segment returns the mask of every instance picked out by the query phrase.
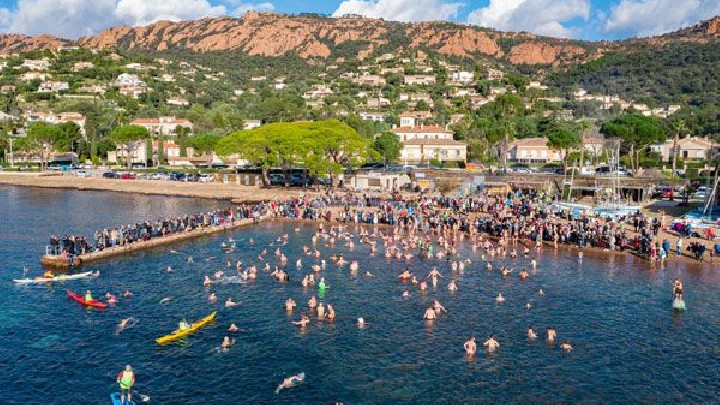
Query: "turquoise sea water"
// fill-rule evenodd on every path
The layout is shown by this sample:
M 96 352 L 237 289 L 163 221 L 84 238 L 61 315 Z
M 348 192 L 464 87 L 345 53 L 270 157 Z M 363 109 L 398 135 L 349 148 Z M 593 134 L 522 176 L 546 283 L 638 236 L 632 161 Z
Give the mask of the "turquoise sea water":
M 288 296 L 294 298 L 302 310 L 315 289 L 303 289 L 299 282 L 315 260 L 303 256 L 303 269 L 294 266 L 305 245 L 311 245 L 312 226 L 272 223 L 105 261 L 82 269 L 102 271 L 100 278 L 39 287 L 15 287 L 11 279 L 21 277 L 23 265 L 41 274 L 39 259 L 49 234 L 92 233 L 96 228 L 223 205 L 203 200 L 7 187 L 1 186 L 0 199 L 3 215 L 0 249 L 3 265 L 0 280 L 0 376 L 3 382 L 1 403 L 109 403 L 108 394 L 116 389 L 114 377 L 126 363 L 136 367 L 137 391 L 152 398 L 150 403 L 391 403 L 580 402 L 603 403 L 651 402 L 717 402 L 720 370 L 718 271 L 687 268 L 675 264 L 654 270 L 630 257 L 594 257 L 588 253 L 580 266 L 574 254 L 550 249 L 540 254 L 538 272 L 522 283 L 515 274 L 504 280 L 497 271 L 504 261 L 518 270 L 528 259 L 496 260 L 494 271 L 487 271 L 479 255 L 462 245 L 460 257 L 472 259 L 463 274 L 456 274 L 459 290 L 452 294 L 444 287 L 451 274 L 447 260 L 388 261 L 357 242 L 353 250 L 338 243 L 334 248 L 317 244 L 329 266 L 322 273 L 329 287 L 323 301 L 333 304 L 338 316 L 335 324 L 319 323 L 315 318 L 305 333 L 289 323 L 298 319 L 300 310 L 288 316 L 281 305 Z M 280 247 L 288 258 L 289 284 L 278 284 L 262 271 L 255 283 L 202 286 L 203 277 L 226 267 L 226 260 L 253 263 L 264 247 L 271 265 L 279 264 L 274 254 L 277 236 L 290 233 L 289 245 Z M 87 310 L 67 299 L 65 288 L 93 290 L 96 295 L 130 289 L 135 295 L 106 310 Z M 217 322 L 179 343 L 160 347 L 153 340 L 173 330 L 182 315 L 193 321 L 217 309 Z M 425 294 L 397 281 L 396 276 L 406 265 L 423 276 L 436 265 L 446 279 Z M 492 332 L 502 345 L 496 353 L 466 360 L 461 344 L 472 334 L 481 342 Z M 576 350 L 568 354 L 539 340 L 531 343 L 524 337 L 529 324 L 542 333 L 553 324 L 560 340 L 570 339 Z M 688 311 L 676 314 L 671 308 L 671 284 L 676 275 L 684 281 Z M 425 307 L 438 298 L 449 312 L 429 327 L 421 320 Z M 329 264 L 332 252 L 360 262 L 360 277 L 351 277 L 348 269 Z M 234 336 L 238 343 L 226 353 L 215 352 L 232 321 L 243 330 Z M 307 381 L 295 388 L 274 393 L 282 378 L 304 371 Z M 116 336 L 115 325 L 123 317 L 137 318 L 137 324 Z M 238 251 L 226 255 L 219 245 L 230 237 L 237 241 Z M 229 296 L 242 304 L 227 310 L 221 304 Z M 493 302 L 499 291 L 508 299 L 503 305 Z M 361 315 L 368 325 L 362 330 L 354 324 Z M 220 301 L 212 305 L 206 298 L 213 291 Z M 412 297 L 403 300 L 401 293 L 409 287 Z M 367 269 L 376 277 L 361 277 Z

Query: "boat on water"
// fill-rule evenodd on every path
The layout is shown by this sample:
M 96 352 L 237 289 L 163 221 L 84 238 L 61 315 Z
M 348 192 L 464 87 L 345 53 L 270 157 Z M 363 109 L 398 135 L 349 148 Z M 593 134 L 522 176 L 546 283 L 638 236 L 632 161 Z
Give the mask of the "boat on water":
M 17 284 L 25 285 L 36 284 L 41 284 L 53 282 L 62 282 L 72 280 L 87 278 L 94 278 L 99 277 L 100 273 L 88 271 L 82 273 L 67 275 L 60 275 L 53 277 L 41 277 L 18 279 L 14 279 L 13 282 Z
M 188 329 L 180 330 L 176 330 L 172 333 L 161 337 L 156 339 L 157 344 L 164 344 L 169 343 L 176 340 L 194 333 L 203 327 L 213 322 L 217 311 L 214 311 L 209 315 L 194 323 L 192 323 Z
M 69 298 L 87 307 L 93 307 L 103 309 L 108 305 L 100 301 L 94 299 L 89 301 L 85 299 L 85 297 L 74 292 L 68 289 L 67 291 Z

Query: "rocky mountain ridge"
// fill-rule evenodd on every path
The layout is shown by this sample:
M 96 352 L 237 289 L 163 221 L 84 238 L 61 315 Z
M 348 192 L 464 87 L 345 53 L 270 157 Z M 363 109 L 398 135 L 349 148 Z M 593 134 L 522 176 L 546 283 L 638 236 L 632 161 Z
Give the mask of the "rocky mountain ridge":
M 593 60 L 610 51 L 615 51 L 640 44 L 662 45 L 680 42 L 704 42 L 720 40 L 720 16 L 679 31 L 656 37 L 610 42 L 606 41 L 594 42 L 542 37 L 527 33 L 504 32 L 447 22 L 402 23 L 355 17 L 333 18 L 311 15 L 294 16 L 271 13 L 250 12 L 239 18 L 225 17 L 176 22 L 162 21 L 150 25 L 134 27 L 120 26 L 107 29 L 95 36 L 68 40 L 45 35 L 32 37 L 16 34 L 0 34 L 0 53 L 4 54 L 74 45 L 92 48 L 118 48 L 130 50 L 161 51 L 172 49 L 184 49 L 198 52 L 236 50 L 252 55 L 281 56 L 293 52 L 303 58 L 332 58 L 339 47 L 352 45 L 355 57 L 362 58 L 378 50 L 391 52 L 401 47 L 434 51 L 445 56 L 498 58 L 513 64 L 533 64 L 556 65 Z

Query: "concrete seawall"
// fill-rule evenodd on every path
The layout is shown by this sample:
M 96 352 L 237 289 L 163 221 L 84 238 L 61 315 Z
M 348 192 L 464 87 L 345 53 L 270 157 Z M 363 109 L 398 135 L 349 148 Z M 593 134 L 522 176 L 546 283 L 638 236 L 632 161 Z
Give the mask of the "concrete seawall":
M 233 224 L 227 224 L 197 229 L 181 233 L 173 234 L 161 237 L 156 237 L 147 241 L 138 241 L 127 245 L 108 248 L 101 251 L 97 251 L 80 255 L 75 257 L 72 265 L 76 267 L 86 264 L 105 259 L 129 253 L 165 245 L 177 242 L 214 234 L 250 226 L 254 224 L 262 222 L 263 218 L 258 221 L 250 218 L 238 220 Z M 41 258 L 41 262 L 44 266 L 65 268 L 70 267 L 70 263 L 68 259 L 58 255 L 46 255 Z

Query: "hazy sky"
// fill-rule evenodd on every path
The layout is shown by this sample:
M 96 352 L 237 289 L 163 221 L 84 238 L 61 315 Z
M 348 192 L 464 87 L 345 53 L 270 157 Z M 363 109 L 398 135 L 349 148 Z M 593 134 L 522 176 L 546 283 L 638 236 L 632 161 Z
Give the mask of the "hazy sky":
M 284 13 L 316 13 L 332 15 L 355 14 L 401 21 L 447 20 L 511 31 L 529 31 L 539 34 L 592 40 L 654 35 L 679 29 L 720 14 L 720 0 L 306 0 L 277 0 L 250 2 L 243 0 L 0 0 L 0 29 L 4 32 L 32 34 L 49 34 L 69 38 L 94 34 L 105 28 L 116 25 L 142 25 L 161 20 L 182 20 L 224 15 L 240 16 L 249 10 L 272 11 Z

